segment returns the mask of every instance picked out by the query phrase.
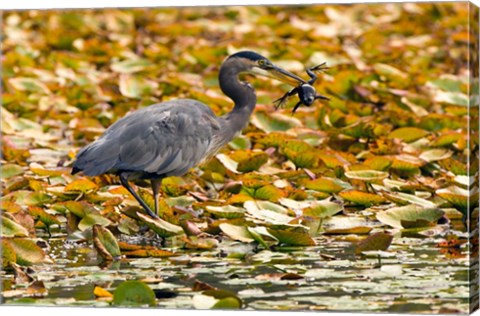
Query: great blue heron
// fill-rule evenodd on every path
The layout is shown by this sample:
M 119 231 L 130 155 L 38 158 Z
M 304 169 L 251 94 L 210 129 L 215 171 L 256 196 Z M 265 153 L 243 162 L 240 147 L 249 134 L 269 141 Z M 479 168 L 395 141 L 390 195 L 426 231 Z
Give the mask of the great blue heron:
M 191 99 L 173 100 L 152 105 L 129 114 L 112 125 L 95 141 L 80 150 L 73 165 L 72 175 L 81 171 L 88 176 L 94 176 L 106 173 L 118 174 L 122 185 L 131 193 L 151 217 L 158 217 L 158 195 L 162 179 L 169 176 L 182 176 L 191 168 L 213 155 L 246 126 L 256 104 L 256 95 L 252 85 L 239 80 L 238 76 L 243 73 L 249 73 L 272 77 L 287 83 L 305 82 L 301 78 L 275 65 L 265 57 L 250 51 L 242 51 L 229 56 L 220 67 L 219 80 L 221 91 L 235 102 L 232 111 L 218 118 L 207 105 Z M 138 195 L 127 181 L 136 179 L 150 179 L 155 206 L 155 214 Z

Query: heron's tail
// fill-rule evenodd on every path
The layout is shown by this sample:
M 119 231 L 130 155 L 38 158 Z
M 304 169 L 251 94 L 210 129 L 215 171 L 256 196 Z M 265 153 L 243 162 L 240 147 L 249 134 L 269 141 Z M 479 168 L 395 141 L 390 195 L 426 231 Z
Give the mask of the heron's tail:
M 74 162 L 71 174 L 75 174 L 81 171 L 88 176 L 96 176 L 110 171 L 116 165 L 118 158 L 118 147 L 109 145 L 107 146 L 103 139 L 98 139 L 98 140 L 81 149 L 78 153 Z

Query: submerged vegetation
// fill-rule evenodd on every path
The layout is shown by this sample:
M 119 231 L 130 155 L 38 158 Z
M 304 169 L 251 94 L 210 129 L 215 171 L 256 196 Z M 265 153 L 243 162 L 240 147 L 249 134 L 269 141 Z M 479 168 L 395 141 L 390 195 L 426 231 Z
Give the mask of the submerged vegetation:
M 478 117 L 478 108 L 469 108 L 470 80 L 469 3 L 355 5 L 273 6 L 188 8 L 73 10 L 5 12 L 2 29 L 2 196 L 1 200 L 2 302 L 8 304 L 116 306 L 154 306 L 166 308 L 246 308 L 250 309 L 459 313 L 469 312 L 469 259 L 479 241 L 468 239 L 468 226 L 478 214 L 478 196 L 471 175 L 479 171 L 472 150 L 478 149 L 478 120 L 469 120 L 469 114 Z M 260 52 L 279 65 L 304 77 L 306 68 L 326 62 L 329 68 L 315 83 L 315 90 L 331 99 L 291 111 L 298 101 L 294 95 L 281 110 L 273 103 L 293 87 L 270 80 L 247 78 L 257 89 L 258 104 L 247 128 L 217 155 L 183 177 L 165 178 L 161 186 L 160 219 L 149 218 L 114 176 L 87 177 L 69 174 L 76 152 L 130 111 L 174 98 L 192 98 L 208 104 L 218 116 L 227 112 L 233 106 L 218 88 L 218 67 L 226 56 L 242 48 Z M 138 193 L 153 208 L 149 183 L 136 182 Z

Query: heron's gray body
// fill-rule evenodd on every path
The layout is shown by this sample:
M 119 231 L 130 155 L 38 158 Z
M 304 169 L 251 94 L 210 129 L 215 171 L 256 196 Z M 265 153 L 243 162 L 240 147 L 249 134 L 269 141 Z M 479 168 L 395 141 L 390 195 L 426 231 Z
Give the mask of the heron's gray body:
M 74 168 L 83 171 L 85 175 L 94 176 L 106 173 L 128 173 L 128 179 L 142 178 L 144 179 L 161 178 L 168 176 L 179 176 L 185 174 L 188 170 L 216 152 L 224 144 L 220 144 L 218 136 L 220 125 L 212 110 L 204 104 L 190 99 L 181 99 L 152 105 L 131 113 L 110 126 L 102 136 L 94 142 L 84 148 L 78 153 Z
M 274 74 L 283 78 L 289 78 L 297 81 L 302 79 L 274 65 L 264 57 L 254 52 L 245 51 L 234 54 L 225 60 L 220 69 L 219 78 L 220 88 L 234 103 L 233 110 L 223 116 L 217 117 L 209 107 L 197 101 L 188 99 L 174 100 L 152 105 L 134 112 L 121 119 L 109 127 L 102 136 L 79 151 L 73 166 L 72 174 L 82 171 L 85 175 L 94 176 L 106 173 L 117 173 L 122 184 L 137 200 L 152 217 L 157 216 L 128 183 L 128 179 L 151 179 L 156 212 L 158 208 L 157 196 L 162 178 L 169 176 L 181 176 L 191 168 L 213 155 L 246 126 L 256 104 L 256 96 L 253 87 L 246 83 L 238 80 L 238 74 L 255 70 L 262 75 Z

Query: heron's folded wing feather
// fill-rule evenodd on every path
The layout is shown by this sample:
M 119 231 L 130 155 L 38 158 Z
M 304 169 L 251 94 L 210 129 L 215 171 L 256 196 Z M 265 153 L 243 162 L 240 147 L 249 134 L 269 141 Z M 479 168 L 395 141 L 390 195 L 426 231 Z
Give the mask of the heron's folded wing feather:
M 208 149 L 215 126 L 212 126 L 212 121 L 203 113 L 197 109 L 179 107 L 170 111 L 163 111 L 161 117 L 152 115 L 149 119 L 140 121 L 130 121 L 121 132 L 119 158 L 115 168 L 119 170 L 140 171 L 162 175 L 179 175 L 183 174 L 202 160 Z

